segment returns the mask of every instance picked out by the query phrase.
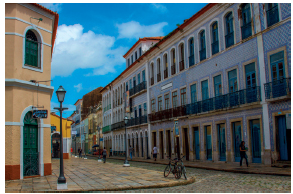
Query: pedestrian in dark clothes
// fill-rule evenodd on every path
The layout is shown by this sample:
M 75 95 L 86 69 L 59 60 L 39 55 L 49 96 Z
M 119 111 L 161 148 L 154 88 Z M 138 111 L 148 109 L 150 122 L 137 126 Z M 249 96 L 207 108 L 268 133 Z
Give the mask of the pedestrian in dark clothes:
M 241 156 L 240 162 L 240 166 L 242 166 L 242 159 L 245 158 L 247 167 L 248 167 L 248 162 L 246 153 L 247 149 L 245 146 L 245 142 L 243 141 L 242 141 L 239 147 L 240 151 L 240 158 Z

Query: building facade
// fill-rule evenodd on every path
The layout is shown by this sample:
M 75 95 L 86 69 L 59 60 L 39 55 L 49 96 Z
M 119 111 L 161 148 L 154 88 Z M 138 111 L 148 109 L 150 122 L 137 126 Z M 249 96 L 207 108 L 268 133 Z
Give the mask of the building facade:
M 81 131 L 81 117 L 82 103 L 82 99 L 78 99 L 76 103 L 74 104 L 76 107 L 76 109 L 75 114 L 72 115 L 72 119 L 74 123 L 71 126 L 71 131 L 75 134 L 73 138 L 72 136 L 72 147 L 74 151 L 74 152 L 78 154 L 78 149 L 82 147 L 81 139 L 81 135 L 80 134 L 84 133 L 82 132 Z
M 56 37 L 59 15 L 56 13 L 38 4 L 18 4 L 6 3 L 5 6 L 5 180 L 22 179 L 28 176 L 40 175 L 41 176 L 52 174 L 51 163 L 51 143 L 50 102 L 54 89 L 51 85 L 51 61 L 54 43 Z M 46 118 L 35 117 L 34 110 L 47 110 Z
M 145 68 L 147 92 L 137 92 L 133 89 L 129 105 L 131 120 L 127 127 L 131 132 L 127 135 L 127 146 L 133 145 L 135 149 L 135 156 L 145 158 L 150 156 L 151 148 L 155 146 L 158 148 L 158 159 L 165 159 L 169 156 L 174 157 L 180 157 L 184 155 L 186 160 L 216 161 L 238 162 L 240 158 L 239 146 L 241 141 L 245 141 L 248 148 L 247 154 L 249 162 L 266 164 L 271 164 L 280 160 L 291 161 L 291 27 L 291 4 L 264 4 L 209 4 L 202 9 L 169 34 L 153 45 L 130 65 L 128 56 L 135 52 L 133 48 L 125 55 L 127 67 L 116 79 L 106 86 L 102 92 L 103 96 L 104 118 L 106 122 L 104 136 L 112 140 L 112 146 L 115 151 L 125 150 L 123 142 L 124 137 L 122 130 L 116 132 L 115 123 L 123 120 L 124 113 L 122 104 L 122 120 L 119 114 L 119 87 L 122 94 L 128 91 L 127 84 L 131 89 L 140 75 L 139 70 Z M 145 101 L 148 118 L 144 135 L 140 117 L 140 107 Z M 114 107 L 116 103 L 116 89 L 118 93 L 118 107 Z M 146 133 L 149 138 L 145 141 Z M 146 147 L 144 142 L 149 142 Z

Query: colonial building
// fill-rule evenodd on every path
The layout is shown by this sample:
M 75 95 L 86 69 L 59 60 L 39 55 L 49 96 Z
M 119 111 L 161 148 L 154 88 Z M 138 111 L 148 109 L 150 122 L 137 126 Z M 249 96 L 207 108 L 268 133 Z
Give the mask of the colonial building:
M 72 115 L 72 119 L 74 123 L 71 125 L 71 129 L 74 134 L 75 134 L 72 140 L 73 143 L 72 146 L 74 143 L 74 147 L 73 145 L 74 153 L 75 151 L 78 155 L 77 150 L 82 146 L 81 141 L 81 136 L 80 134 L 84 133 L 80 130 L 82 129 L 81 122 L 81 117 L 82 103 L 82 99 L 78 99 L 76 103 L 74 105 L 76 106 L 76 110 L 74 115 Z
M 18 4 L 6 3 L 5 6 L 5 180 L 18 179 L 22 179 L 28 176 L 42 176 L 52 174 L 51 163 L 51 142 L 50 103 L 54 89 L 51 85 L 51 61 L 54 43 L 56 37 L 59 14 L 34 3 L 30 4 Z M 47 110 L 47 114 L 43 116 L 48 118 L 41 118 L 33 114 L 35 110 Z
M 291 25 L 291 4 L 275 3 L 245 4 L 208 4 L 173 31 L 153 45 L 144 53 L 129 64 L 129 56 L 136 55 L 133 46 L 126 55 L 128 68 L 103 89 L 104 121 L 104 137 L 111 140 L 114 152 L 124 150 L 123 131 L 113 125 L 124 119 L 124 108 L 119 102 L 121 96 L 130 89 L 130 105 L 131 119 L 128 127 L 127 146 L 134 145 L 136 157 L 146 157 L 145 153 L 150 154 L 152 146 L 158 147 L 158 159 L 164 159 L 168 156 L 179 157 L 185 155 L 185 159 L 191 161 L 219 161 L 236 162 L 240 160 L 239 146 L 241 141 L 245 141 L 248 148 L 247 154 L 249 162 L 256 163 L 271 164 L 281 160 L 291 160 Z M 137 89 L 136 80 L 140 79 L 142 69 L 145 69 L 146 89 Z M 148 117 L 148 127 L 140 123 L 141 111 L 145 101 Z M 146 134 L 150 137 L 146 147 L 144 139 Z

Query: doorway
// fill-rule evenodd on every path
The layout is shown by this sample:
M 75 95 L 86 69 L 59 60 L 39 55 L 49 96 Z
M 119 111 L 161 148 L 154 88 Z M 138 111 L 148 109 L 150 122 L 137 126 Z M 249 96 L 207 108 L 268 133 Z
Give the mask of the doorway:
M 174 140 L 176 140 L 175 144 L 176 150 L 177 158 L 180 158 L 180 148 L 179 137 L 175 137 L 177 138 Z
M 160 143 L 159 141 L 160 153 L 161 156 L 159 157 L 162 159 L 164 159 L 164 143 L 163 139 L 164 135 L 163 137 L 163 131 L 160 131 L 159 134 Z
M 166 133 L 166 143 L 168 156 L 171 157 L 171 137 L 170 130 L 167 130 Z
M 205 126 L 206 142 L 206 156 L 207 160 L 212 160 L 212 135 L 211 126 Z
M 141 133 L 141 157 L 144 157 L 144 153 L 143 150 L 144 150 L 143 147 L 144 149 L 143 144 L 143 133 Z
M 55 132 L 52 136 L 52 141 L 53 153 L 52 158 L 60 158 L 60 134 L 56 133 Z
M 241 127 L 241 123 L 240 121 L 238 122 L 234 122 L 232 123 L 233 129 L 233 140 L 234 148 L 235 162 L 240 162 L 240 151 L 239 147 L 241 143 L 242 139 Z
M 285 114 L 284 116 L 280 116 L 276 118 L 277 120 L 277 125 L 278 129 L 277 130 L 278 136 L 277 140 L 278 140 L 277 144 L 279 148 L 280 158 L 280 160 L 285 161 L 291 161 L 291 130 L 286 128 L 286 119 Z
M 217 125 L 218 131 L 218 141 L 219 149 L 220 161 L 226 161 L 226 148 L 225 133 L 225 124 L 219 124 Z
M 200 159 L 200 155 L 199 151 L 200 153 L 199 140 L 199 132 L 198 127 L 194 127 L 193 130 L 194 128 L 194 145 L 195 155 L 195 159 L 198 160 Z
M 149 148 L 148 145 L 148 134 L 146 131 L 145 134 L 146 142 L 145 140 L 146 144 L 146 155 L 147 159 L 150 159 L 148 153 L 149 150 L 147 149 Z
M 184 144 L 183 148 L 183 152 L 185 156 L 187 161 L 189 161 L 189 149 L 188 134 L 188 130 L 187 128 L 183 128 L 183 146 Z

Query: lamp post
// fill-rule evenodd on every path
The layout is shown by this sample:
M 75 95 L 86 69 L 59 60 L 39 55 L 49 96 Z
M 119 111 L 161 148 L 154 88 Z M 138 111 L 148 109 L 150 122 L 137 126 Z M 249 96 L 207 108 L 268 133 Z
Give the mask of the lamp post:
M 128 161 L 127 160 L 127 143 L 126 145 L 127 141 L 126 139 L 127 137 L 127 130 L 126 126 L 128 122 L 128 120 L 129 120 L 127 116 L 126 115 L 124 119 L 125 125 L 125 161 L 123 165 L 125 167 L 129 167 L 130 165 Z
M 86 154 L 85 144 L 86 142 L 86 131 L 84 131 L 84 138 L 85 136 L 84 141 L 84 159 L 87 159 Z
M 67 189 L 67 185 L 65 176 L 64 175 L 63 157 L 63 144 L 62 127 L 62 111 L 67 109 L 69 108 L 62 108 L 62 104 L 64 100 L 66 91 L 65 90 L 61 85 L 56 92 L 58 100 L 60 103 L 60 108 L 58 107 L 53 108 L 56 109 L 60 111 L 60 174 L 58 178 L 57 185 L 57 189 Z

